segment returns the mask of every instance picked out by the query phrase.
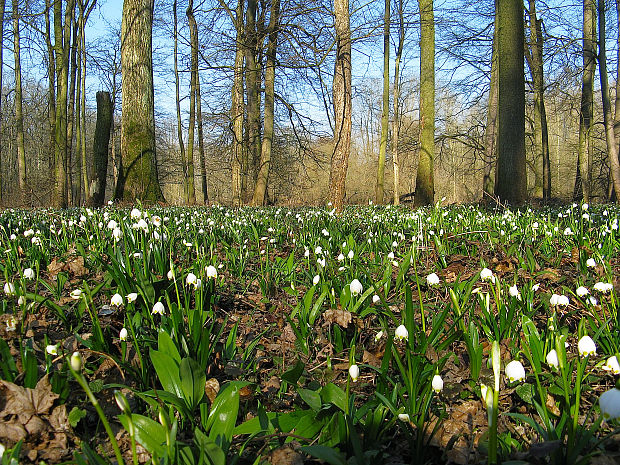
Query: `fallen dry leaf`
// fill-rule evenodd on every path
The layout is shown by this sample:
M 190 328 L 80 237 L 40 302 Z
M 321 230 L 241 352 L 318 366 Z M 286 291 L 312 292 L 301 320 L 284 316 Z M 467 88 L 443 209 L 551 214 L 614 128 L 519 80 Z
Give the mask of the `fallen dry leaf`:
M 330 309 L 325 311 L 322 315 L 324 321 L 323 326 L 330 325 L 335 323 L 343 328 L 347 328 L 352 321 L 352 314 L 345 310 L 334 309 Z

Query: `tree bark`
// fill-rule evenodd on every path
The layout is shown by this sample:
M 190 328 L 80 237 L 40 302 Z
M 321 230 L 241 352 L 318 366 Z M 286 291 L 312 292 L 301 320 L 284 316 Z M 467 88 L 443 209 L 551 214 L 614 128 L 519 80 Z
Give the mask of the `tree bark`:
M 583 66 L 579 129 L 578 164 L 578 175 L 576 179 L 574 197 L 579 197 L 577 189 L 581 183 L 581 194 L 585 202 L 589 202 L 591 194 L 592 164 L 592 143 L 591 130 L 593 123 L 593 84 L 596 65 L 596 6 L 593 0 L 583 0 Z
M 201 189 L 203 196 L 203 203 L 208 203 L 207 179 L 205 161 L 203 128 L 201 100 L 200 79 L 198 65 L 198 49 L 199 45 L 198 36 L 198 29 L 194 14 L 193 0 L 190 0 L 186 13 L 190 28 L 190 34 L 192 57 L 193 93 L 196 103 L 196 115 L 198 130 L 199 154 L 201 185 Z
M 123 6 L 121 41 L 121 59 L 123 74 L 122 97 L 122 123 L 121 142 L 122 170 L 119 176 L 116 197 L 126 200 L 133 200 L 137 199 L 148 202 L 160 201 L 164 199 L 158 180 L 155 137 L 153 68 L 152 59 L 152 42 L 153 0 L 125 0 Z
M 0 70 L 0 205 L 2 204 L 3 198 L 3 185 L 2 166 L 4 165 L 4 161 L 2 147 L 3 149 L 2 138 L 3 119 L 2 108 L 2 92 L 3 64 L 4 64 L 3 57 L 3 47 L 4 43 L 3 39 L 4 31 L 5 1 L 6 0 L 0 0 Z
M 14 67 L 15 79 L 15 119 L 17 142 L 18 179 L 19 195 L 19 203 L 22 204 L 26 199 L 26 168 L 25 147 L 23 117 L 22 100 L 22 86 L 20 45 L 19 14 L 19 0 L 12 0 L 13 22 L 13 35 L 14 57 L 15 69 Z
M 187 169 L 187 165 L 183 135 L 182 116 L 180 106 L 180 77 L 178 67 L 178 29 L 177 6 L 177 1 L 173 0 L 173 44 L 174 64 L 176 105 L 177 127 L 177 135 L 180 152 L 182 169 L 183 182 L 182 180 L 183 190 L 183 200 L 185 203 L 189 203 L 188 179 Z
M 47 49 L 48 94 L 48 123 L 49 127 L 48 158 L 48 164 L 50 175 L 50 184 L 53 184 L 55 180 L 55 121 L 56 107 L 55 103 L 56 99 L 56 81 L 54 49 L 51 39 L 51 26 L 50 15 L 52 12 L 51 0 L 46 0 L 45 23 L 44 38 Z
M 272 0 L 269 26 L 269 35 L 267 51 L 267 59 L 265 73 L 265 93 L 264 116 L 264 126 L 261 153 L 260 165 L 251 205 L 258 206 L 265 204 L 266 193 L 268 182 L 274 132 L 275 88 L 275 76 L 277 41 L 277 34 L 278 36 L 280 5 L 279 0 Z
M 389 95 L 390 91 L 389 86 L 389 66 L 390 44 L 390 0 L 385 0 L 384 13 L 384 31 L 383 36 L 384 40 L 383 87 L 382 112 L 381 121 L 381 134 L 377 177 L 375 193 L 375 204 L 383 204 L 384 196 L 384 183 L 385 165 L 388 137 L 389 109 Z
M 346 189 L 346 178 L 351 141 L 351 122 L 352 102 L 351 75 L 352 71 L 351 52 L 351 40 L 349 6 L 349 0 L 334 0 L 334 7 L 336 42 L 336 55 L 335 68 L 332 87 L 334 111 L 334 148 L 331 161 L 329 187 L 329 197 L 337 213 L 343 211 Z
M 404 45 L 405 30 L 404 27 L 404 21 L 403 0 L 398 0 L 399 27 L 398 32 L 398 42 L 395 60 L 394 89 L 393 91 L 394 107 L 393 136 L 392 147 L 392 151 L 394 178 L 394 192 L 393 199 L 394 205 L 399 205 L 400 201 L 399 157 L 400 114 L 400 66 Z
M 435 43 L 433 0 L 419 0 L 420 20 L 420 124 L 420 149 L 414 201 L 415 206 L 433 205 L 434 201 L 434 163 L 435 145 L 434 141 L 435 123 L 435 74 L 434 67 Z
M 618 147 L 616 144 L 614 129 L 615 122 L 611 113 L 611 105 L 607 72 L 605 36 L 606 29 L 605 22 L 605 4 L 604 0 L 598 0 L 599 50 L 599 70 L 605 130 L 607 150 L 610 161 L 611 176 L 613 187 L 616 193 L 616 202 L 620 201 L 620 169 L 620 164 L 618 158 Z
M 243 132 L 244 115 L 243 102 L 244 87 L 243 78 L 244 57 L 243 46 L 243 10 L 244 0 L 238 0 L 235 16 L 236 38 L 236 48 L 234 70 L 234 80 L 232 92 L 232 107 L 231 111 L 232 115 L 233 136 L 232 149 L 232 200 L 233 206 L 238 207 L 242 205 L 242 168 L 244 164 L 244 158 L 248 155 L 244 150 L 243 141 L 244 137 Z
M 91 206 L 103 206 L 105 198 L 107 176 L 108 156 L 110 137 L 110 131 L 112 126 L 113 108 L 111 98 L 108 92 L 99 91 L 96 95 L 97 103 L 97 116 L 93 147 L 93 178 L 89 188 L 89 201 Z
M 246 177 L 246 191 L 244 194 L 246 201 L 250 201 L 250 194 L 256 181 L 260 156 L 260 110 L 259 97 L 260 79 L 257 60 L 257 43 L 258 39 L 256 25 L 257 0 L 248 0 L 246 13 L 245 44 L 245 77 L 247 98 L 246 107 L 248 132 L 248 139 Z
M 490 87 L 487 114 L 487 120 L 484 137 L 484 152 L 483 161 L 484 165 L 483 184 L 483 192 L 490 195 L 493 194 L 495 181 L 493 174 L 493 169 L 495 165 L 497 157 L 497 138 L 499 87 L 498 84 L 498 41 L 497 35 L 498 29 L 498 16 L 496 13 L 494 24 L 494 29 L 491 64 Z M 495 0 L 496 12 L 498 0 Z
M 191 48 L 190 59 L 191 66 L 190 75 L 190 109 L 189 118 L 188 141 L 187 159 L 188 171 L 188 202 L 191 206 L 196 203 L 194 168 L 194 149 L 196 116 L 196 83 L 198 76 L 198 47 L 197 26 L 194 19 L 193 23 L 193 1 L 190 0 L 186 14 L 188 18 L 190 29 L 190 44 Z
M 513 204 L 521 204 L 527 200 L 527 185 L 525 155 L 525 93 L 524 70 L 524 39 L 523 2 L 519 0 L 503 0 L 498 2 L 498 27 L 499 104 L 498 117 L 499 124 L 498 141 L 498 157 L 496 175 L 495 194 L 503 201 Z

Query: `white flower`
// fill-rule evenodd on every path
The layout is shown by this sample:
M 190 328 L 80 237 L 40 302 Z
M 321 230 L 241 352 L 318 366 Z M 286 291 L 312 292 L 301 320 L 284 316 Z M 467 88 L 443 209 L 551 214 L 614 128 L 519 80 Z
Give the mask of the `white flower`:
M 80 353 L 76 351 L 72 355 L 70 359 L 70 364 L 72 369 L 77 372 L 81 371 L 82 365 L 82 359 Z
M 540 285 L 541 284 L 537 283 L 533 285 L 531 289 L 532 289 L 533 293 L 534 292 L 538 291 L 539 287 L 540 289 Z
M 512 360 L 505 368 L 505 373 L 510 382 L 521 381 L 525 380 L 525 370 L 521 362 L 517 360 Z
M 15 287 L 13 283 L 11 282 L 6 282 L 4 286 L 4 293 L 8 296 L 14 296 L 16 293 Z
M 516 284 L 512 286 L 510 286 L 509 290 L 509 294 L 513 297 L 520 299 L 521 297 L 520 293 Z
M 405 413 L 400 413 L 402 414 L 398 414 L 398 419 L 401 421 L 405 422 L 409 422 L 410 420 L 410 419 L 409 415 Z
M 589 294 L 589 290 L 585 287 L 584 286 L 580 286 L 576 289 L 576 293 L 579 297 L 583 297 Z
M 596 355 L 596 346 L 594 342 L 591 337 L 586 335 L 581 338 L 578 343 L 578 350 L 579 354 L 583 357 L 592 355 Z
M 198 279 L 195 274 L 190 272 L 187 276 L 186 278 L 186 282 L 189 286 L 190 285 L 196 286 Z
M 343 254 L 341 253 L 340 253 L 337 258 L 338 261 L 343 261 L 345 258 Z
M 70 294 L 71 298 L 75 300 L 79 300 L 82 294 L 82 291 L 79 289 L 74 289 Z
M 107 228 L 111 230 L 113 230 L 117 228 L 118 224 L 115 220 L 110 220 L 108 223 Z
M 437 393 L 439 393 L 443 388 L 444 384 L 442 379 L 440 375 L 437 374 L 433 377 L 431 385 L 433 390 Z
M 131 210 L 130 215 L 132 219 L 136 220 L 141 218 L 142 214 L 140 210 L 136 208 L 135 208 Z
M 23 272 L 23 276 L 26 280 L 27 279 L 31 280 L 35 278 L 35 273 L 33 269 L 31 268 L 26 268 Z
M 167 274 L 168 281 L 169 280 L 175 280 L 175 275 L 173 270 L 171 269 L 170 269 Z
M 604 419 L 609 420 L 614 419 L 620 417 L 620 389 L 616 388 L 612 388 L 601 395 L 599 399 L 599 405 Z
M 138 294 L 136 293 L 131 293 L 126 296 L 127 300 L 128 303 L 132 303 L 136 301 L 138 297 Z
M 585 211 L 587 211 L 589 207 L 588 203 L 584 203 L 582 206 L 582 210 Z
M 352 295 L 356 295 L 360 294 L 363 290 L 363 287 L 359 280 L 355 279 L 349 284 L 350 290 Z
M 26 298 L 23 296 L 19 296 L 18 301 L 18 305 L 21 306 L 22 306 L 26 304 Z
M 546 361 L 548 365 L 554 368 L 558 368 L 559 366 L 559 361 L 557 353 L 555 349 L 552 349 L 546 356 Z
M 565 228 L 565 229 L 563 233 L 566 236 L 573 235 L 573 233 L 570 227 L 569 227 Z
M 408 340 L 408 331 L 405 326 L 401 324 L 401 325 L 396 328 L 395 335 L 395 339 L 398 340 Z
M 120 331 L 119 334 L 119 339 L 122 341 L 126 341 L 127 339 L 128 333 L 127 329 L 123 327 Z
M 350 259 L 353 259 L 354 257 L 354 252 L 353 250 L 349 250 L 348 255 L 347 253 L 347 257 Z
M 152 309 L 152 314 L 158 314 L 163 315 L 165 311 L 165 307 L 164 307 L 163 303 L 158 301 L 158 302 L 155 303 Z
M 603 369 L 607 371 L 611 371 L 614 375 L 616 375 L 620 374 L 620 365 L 618 361 L 616 356 L 614 355 L 607 359 L 606 363 L 602 366 Z
M 379 302 L 381 300 L 379 295 L 375 294 L 374 296 L 373 294 L 372 300 L 373 304 L 375 304 Z
M 593 287 L 595 290 L 603 294 L 607 294 L 608 293 L 613 289 L 613 285 L 610 283 L 597 282 Z
M 47 354 L 52 355 L 57 355 L 58 351 L 58 344 L 53 345 L 51 344 L 46 346 L 46 350 Z
M 488 281 L 494 283 L 495 283 L 495 276 L 494 276 L 492 271 L 486 267 L 481 270 L 480 275 L 480 279 L 484 281 Z
M 440 280 L 439 276 L 435 273 L 430 273 L 426 278 L 427 284 L 430 286 L 434 286 L 439 284 Z
M 390 252 L 387 257 L 389 258 L 387 259 L 393 260 L 395 256 L 393 252 Z
M 359 368 L 356 364 L 352 364 L 349 368 L 349 375 L 350 375 L 353 382 L 355 382 L 358 380 L 359 376 Z
M 117 228 L 116 228 L 112 231 L 112 235 L 116 242 L 120 240 L 122 236 L 122 232 L 121 229 Z
M 319 255 L 323 253 L 323 250 L 321 246 L 317 246 L 314 251 L 316 255 Z
M 317 285 L 319 283 L 320 279 L 320 275 L 315 275 L 313 279 L 313 285 Z
M 144 231 L 148 231 L 148 226 L 147 222 L 143 219 L 141 219 L 137 222 L 136 227 L 138 229 L 140 229 Z
M 207 278 L 209 278 L 216 279 L 218 275 L 217 270 L 214 265 L 210 265 L 206 267 L 206 272 Z
M 596 306 L 598 302 L 596 298 L 592 296 L 589 296 L 588 300 L 591 305 Z
M 569 305 L 569 301 L 568 297 L 563 295 L 553 294 L 550 299 L 550 302 L 549 302 L 551 306 L 567 306 Z
M 593 268 L 597 266 L 596 262 L 594 258 L 588 258 L 586 262 L 586 266 L 590 268 Z
M 385 333 L 381 330 L 376 334 L 374 338 L 375 342 L 379 341 L 383 336 L 384 334 Z
M 121 295 L 117 293 L 112 296 L 110 303 L 111 306 L 122 306 L 123 304 L 123 299 Z

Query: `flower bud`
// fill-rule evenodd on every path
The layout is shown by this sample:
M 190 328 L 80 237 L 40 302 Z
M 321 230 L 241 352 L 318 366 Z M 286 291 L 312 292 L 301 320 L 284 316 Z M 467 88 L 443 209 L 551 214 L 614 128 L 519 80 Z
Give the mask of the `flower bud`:
M 70 363 L 72 370 L 77 371 L 75 372 L 80 372 L 82 367 L 82 359 L 80 353 L 76 351 L 72 355 L 70 359 Z
M 359 368 L 356 364 L 352 364 L 349 368 L 349 374 L 353 382 L 357 382 L 357 381 L 359 377 Z

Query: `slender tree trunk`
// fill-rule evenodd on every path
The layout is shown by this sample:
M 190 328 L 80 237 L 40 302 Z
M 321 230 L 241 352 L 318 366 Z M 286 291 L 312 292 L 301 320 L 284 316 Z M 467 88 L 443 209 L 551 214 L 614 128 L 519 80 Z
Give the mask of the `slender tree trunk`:
M 185 153 L 185 147 L 183 139 L 183 134 L 182 117 L 180 105 L 180 76 L 178 68 L 178 28 L 177 5 L 177 1 L 174 0 L 173 5 L 173 24 L 174 62 L 176 105 L 177 127 L 177 135 L 181 158 L 182 171 L 183 199 L 184 203 L 189 203 L 188 177 L 186 156 Z
M 400 113 L 400 66 L 404 45 L 405 32 L 404 25 L 404 21 L 403 0 L 398 0 L 399 27 L 398 32 L 398 42 L 395 60 L 394 89 L 393 91 L 394 107 L 393 136 L 392 151 L 394 178 L 394 192 L 393 199 L 394 205 L 399 205 L 400 201 L 399 156 Z
M 255 206 L 264 205 L 268 182 L 270 163 L 272 155 L 272 149 L 274 130 L 275 90 L 275 74 L 277 43 L 277 39 L 279 24 L 279 13 L 280 5 L 279 0 L 272 0 L 269 26 L 269 35 L 267 51 L 267 59 L 265 73 L 265 93 L 264 116 L 264 130 L 262 144 L 260 165 L 253 197 L 251 204 Z
M 503 201 L 513 204 L 522 204 L 527 198 L 527 185 L 525 155 L 525 93 L 524 70 L 524 43 L 523 4 L 522 0 L 500 0 L 498 6 L 498 47 L 499 85 L 499 105 L 498 118 L 499 122 L 498 143 L 498 157 L 496 175 L 495 194 Z
M 578 163 L 578 175 L 576 179 L 574 197 L 579 197 L 581 193 L 584 201 L 589 203 L 591 194 L 591 186 L 592 142 L 591 130 L 593 123 L 593 86 L 596 63 L 596 6 L 594 0 L 583 0 L 583 66 L 580 113 L 579 130 Z M 579 182 L 581 186 L 581 192 L 578 192 Z
M 329 197 L 337 213 L 343 210 L 346 191 L 346 178 L 351 141 L 352 94 L 351 83 L 352 64 L 351 57 L 351 38 L 349 8 L 349 0 L 334 0 L 334 7 L 336 42 L 336 55 L 335 68 L 332 87 L 333 91 L 334 117 L 334 149 L 331 161 L 329 187 Z
M 420 40 L 420 151 L 416 182 L 414 205 L 419 206 L 430 205 L 434 204 L 434 163 L 435 145 L 434 141 L 435 117 L 435 74 L 434 67 L 435 43 L 433 0 L 419 0 L 421 36 Z
M 58 208 L 66 208 L 68 188 L 67 183 L 67 150 L 68 146 L 67 137 L 67 106 L 69 71 L 69 61 L 70 57 L 69 48 L 71 37 L 71 27 L 73 19 L 75 5 L 74 0 L 69 0 L 66 5 L 63 24 L 62 5 L 60 1 L 54 2 L 54 18 L 55 54 L 57 89 L 55 124 L 55 187 L 53 199 L 53 205 Z
M 47 49 L 48 94 L 48 119 L 49 131 L 48 154 L 48 165 L 50 176 L 50 183 L 53 184 L 55 180 L 55 121 L 56 107 L 55 103 L 56 97 L 56 81 L 54 49 L 51 39 L 51 26 L 50 15 L 52 12 L 51 0 L 46 0 L 45 25 L 44 37 Z
M 80 34 L 81 40 L 81 67 L 82 71 L 81 80 L 81 114 L 77 116 L 80 118 L 82 130 L 81 135 L 81 146 L 80 150 L 81 156 L 81 173 L 77 174 L 82 178 L 82 184 L 84 188 L 85 202 L 91 203 L 90 185 L 89 181 L 86 148 L 86 106 L 85 101 L 86 97 L 86 49 L 85 26 L 89 16 L 96 4 L 96 0 L 93 0 L 86 10 L 88 3 L 83 4 L 84 0 L 80 0 L 80 13 L 82 17 Z
M 198 39 L 197 35 L 198 33 L 196 24 L 193 20 L 193 0 L 190 0 L 188 8 L 186 12 L 190 27 L 190 42 L 191 48 L 190 59 L 191 63 L 190 78 L 190 108 L 189 119 L 188 142 L 187 158 L 188 170 L 188 204 L 196 204 L 194 167 L 194 151 L 196 116 L 196 82 L 198 75 L 198 46 L 197 48 Z
M 544 95 L 543 45 L 542 27 L 541 22 L 537 17 L 535 0 L 529 0 L 530 36 L 530 40 L 531 52 L 527 55 L 533 82 L 534 92 L 534 121 L 536 138 L 535 143 L 537 155 L 535 163 L 537 164 L 538 157 L 542 159 L 542 179 L 541 177 L 542 198 L 549 201 L 551 188 L 548 131 Z
M 74 20 L 72 31 L 72 41 L 70 49 L 70 73 L 68 97 L 67 122 L 67 170 L 68 196 L 67 200 L 70 205 L 74 203 L 74 199 L 73 166 L 72 159 L 74 155 L 73 152 L 74 127 L 76 126 L 76 114 L 79 115 L 81 110 L 79 106 L 80 100 L 80 87 L 78 86 L 77 100 L 78 104 L 76 109 L 76 83 L 81 80 L 81 69 L 78 77 L 78 62 L 77 51 L 79 47 L 80 39 L 78 33 L 80 29 L 79 22 Z M 77 154 L 76 160 L 80 160 L 80 154 Z M 77 190 L 82 187 L 78 183 Z M 78 141 L 81 134 L 78 133 Z M 76 200 L 79 200 L 79 193 Z
M 611 113 L 611 106 L 608 81 L 606 61 L 606 55 L 605 34 L 606 30 L 605 21 L 605 4 L 604 0 L 598 0 L 599 50 L 599 69 L 604 119 L 607 149 L 610 160 L 611 174 L 613 187 L 616 193 L 616 201 L 620 201 L 620 169 L 620 164 L 618 158 L 618 147 L 615 140 L 614 127 L 615 122 Z
M 4 31 L 5 7 L 5 0 L 0 0 L 0 205 L 2 205 L 3 197 L 3 183 L 2 168 L 4 165 L 4 158 L 2 148 L 3 119 L 2 106 L 3 97 L 2 93 L 3 65 L 4 64 L 3 57 L 3 47 L 4 43 L 3 39 Z
M 112 126 L 113 110 L 110 93 L 101 91 L 96 93 L 97 105 L 97 116 L 93 147 L 93 162 L 94 166 L 92 183 L 89 187 L 89 201 L 91 206 L 102 206 L 105 198 L 110 132 Z
M 257 58 L 257 43 L 258 41 L 256 23 L 257 0 L 248 0 L 246 15 L 245 50 L 245 65 L 246 69 L 245 76 L 247 99 L 246 107 L 248 131 L 248 155 L 247 190 L 244 194 L 246 201 L 249 201 L 250 192 L 255 184 L 260 157 L 260 111 L 259 96 L 260 80 Z
M 236 48 L 234 74 L 234 80 L 232 92 L 232 111 L 233 138 L 232 149 L 232 198 L 233 206 L 238 207 L 242 205 L 242 168 L 244 164 L 244 158 L 248 155 L 244 150 L 243 138 L 244 140 L 243 129 L 244 118 L 243 101 L 243 78 L 244 56 L 243 47 L 244 43 L 243 38 L 243 11 L 244 0 L 238 0 L 236 12 Z
M 152 46 L 153 0 L 124 0 L 122 21 L 121 44 L 121 61 L 123 72 L 122 101 L 122 132 L 121 136 L 122 170 L 119 176 L 116 197 L 128 200 L 139 199 L 143 201 L 152 202 L 164 200 L 158 178 L 155 139 L 154 96 Z
M 495 165 L 497 157 L 497 136 L 499 91 L 498 80 L 498 37 L 498 16 L 496 13 L 494 24 L 494 29 L 491 64 L 490 87 L 487 114 L 487 122 L 484 137 L 484 153 L 483 160 L 484 164 L 483 187 L 483 193 L 491 195 L 494 191 L 494 182 L 493 169 Z M 497 4 L 498 0 L 495 0 L 495 8 L 497 12 Z
M 200 80 L 198 62 L 198 49 L 199 45 L 198 36 L 198 29 L 194 14 L 193 0 L 191 0 L 186 12 L 190 28 L 190 35 L 192 56 L 193 94 L 196 104 L 196 115 L 198 130 L 199 156 L 201 183 L 201 188 L 203 196 L 203 203 L 208 203 L 207 179 L 206 172 L 204 146 L 203 127 L 201 101 Z
M 26 166 L 25 147 L 23 117 L 22 102 L 22 85 L 20 47 L 20 28 L 19 0 L 12 0 L 13 20 L 13 35 L 14 57 L 15 69 L 14 67 L 15 79 L 15 121 L 17 141 L 18 180 L 19 194 L 19 203 L 21 204 L 26 201 Z
M 382 104 L 381 133 L 377 179 L 375 193 L 375 204 L 383 204 L 384 196 L 384 183 L 385 163 L 388 139 L 389 109 L 389 95 L 390 91 L 389 86 L 390 82 L 389 77 L 390 33 L 390 0 L 385 0 L 384 13 L 384 31 L 383 36 L 384 40 L 383 99 Z

